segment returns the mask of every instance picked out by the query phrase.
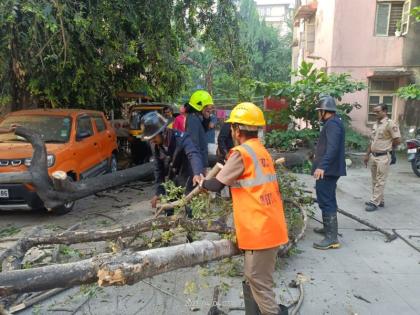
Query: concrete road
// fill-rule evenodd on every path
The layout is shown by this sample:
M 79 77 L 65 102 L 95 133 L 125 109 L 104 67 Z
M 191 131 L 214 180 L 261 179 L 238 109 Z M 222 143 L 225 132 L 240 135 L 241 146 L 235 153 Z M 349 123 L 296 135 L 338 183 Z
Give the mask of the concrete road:
M 394 314 L 403 315 L 420 314 L 420 253 L 398 239 L 388 244 L 379 232 L 357 231 L 366 227 L 339 214 L 339 226 L 342 248 L 337 250 L 321 251 L 312 248 L 312 242 L 321 237 L 312 232 L 312 228 L 320 224 L 310 219 L 305 238 L 298 245 L 298 253 L 280 261 L 275 275 L 277 300 L 289 305 L 298 296 L 298 290 L 288 287 L 288 283 L 296 278 L 296 273 L 300 273 L 308 280 L 304 284 L 304 301 L 299 314 Z M 209 269 L 199 267 L 180 270 L 162 275 L 131 286 L 90 289 L 92 297 L 86 296 L 86 288 L 73 288 L 20 314 L 93 314 L 97 315 L 118 314 L 206 314 L 210 308 L 214 286 L 223 284 L 225 290 L 219 299 L 220 306 L 227 314 L 238 315 L 245 312 L 231 309 L 243 307 L 241 277 L 206 276 L 207 270 L 214 270 L 220 264 L 212 262 Z M 362 168 L 349 170 L 349 176 L 340 179 L 338 186 L 338 201 L 341 208 L 390 231 L 394 228 L 403 236 L 420 236 L 420 179 L 412 173 L 408 163 L 400 159 L 397 165 L 392 167 L 386 190 L 385 208 L 372 213 L 364 212 L 364 202 L 370 198 L 370 178 L 368 170 Z M 4 214 L 0 216 L 0 227 L 8 223 L 20 224 L 25 229 L 35 224 L 69 226 L 82 218 L 86 219 L 86 225 L 105 225 L 106 217 L 100 217 L 97 213 L 109 215 L 124 223 L 150 216 L 147 200 L 150 196 L 150 188 L 144 191 L 126 190 L 114 193 L 122 202 L 107 198 L 90 197 L 70 215 L 58 218 L 41 216 L 37 214 Z M 310 176 L 301 175 L 302 179 L 311 190 L 315 182 Z M 420 249 L 420 237 L 412 237 L 411 243 Z M 320 219 L 318 208 L 315 216 Z M 124 206 L 125 201 L 133 205 Z

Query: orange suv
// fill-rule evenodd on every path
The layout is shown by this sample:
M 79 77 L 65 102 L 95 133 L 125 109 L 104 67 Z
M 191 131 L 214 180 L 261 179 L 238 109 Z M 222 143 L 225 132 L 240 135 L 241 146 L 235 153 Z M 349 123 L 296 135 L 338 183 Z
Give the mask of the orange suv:
M 7 129 L 12 125 L 19 125 L 38 132 L 42 137 L 46 145 L 48 156 L 48 171 L 50 175 L 55 171 L 59 170 L 64 171 L 74 180 L 100 175 L 106 172 L 113 172 L 117 170 L 117 138 L 114 130 L 101 112 L 75 109 L 37 109 L 31 110 L 16 111 L 6 116 L 0 123 L 0 129 Z M 26 171 L 31 162 L 33 150 L 31 145 L 27 140 L 12 133 L 0 134 L 0 173 Z M 0 210 L 31 209 L 43 208 L 43 203 L 36 193 L 34 187 L 29 184 L 0 184 Z M 52 210 L 58 213 L 66 213 L 74 207 L 74 201 Z

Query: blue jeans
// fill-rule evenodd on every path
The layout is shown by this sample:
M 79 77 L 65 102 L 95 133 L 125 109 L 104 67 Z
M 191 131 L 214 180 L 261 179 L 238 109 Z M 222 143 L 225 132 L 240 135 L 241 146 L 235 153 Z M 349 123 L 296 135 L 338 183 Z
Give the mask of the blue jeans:
M 318 204 L 322 212 L 330 214 L 336 213 L 337 209 L 336 191 L 337 183 L 339 177 L 331 176 L 324 176 L 324 178 L 316 181 L 316 192 Z

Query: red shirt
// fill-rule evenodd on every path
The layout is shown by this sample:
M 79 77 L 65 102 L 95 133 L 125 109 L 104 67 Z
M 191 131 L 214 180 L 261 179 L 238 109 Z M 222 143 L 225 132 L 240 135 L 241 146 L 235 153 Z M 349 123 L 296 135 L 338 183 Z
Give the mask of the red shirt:
M 185 132 L 185 122 L 186 118 L 185 115 L 181 114 L 175 118 L 175 119 L 173 123 L 173 129 L 180 130 L 178 131 Z

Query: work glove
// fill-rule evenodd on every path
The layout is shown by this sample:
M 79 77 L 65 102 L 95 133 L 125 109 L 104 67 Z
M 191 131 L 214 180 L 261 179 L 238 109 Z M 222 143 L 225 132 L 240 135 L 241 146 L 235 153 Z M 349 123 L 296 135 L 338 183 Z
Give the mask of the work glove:
M 391 150 L 391 158 L 390 165 L 396 164 L 397 159 L 396 154 L 397 153 L 393 150 L 392 152 Z

